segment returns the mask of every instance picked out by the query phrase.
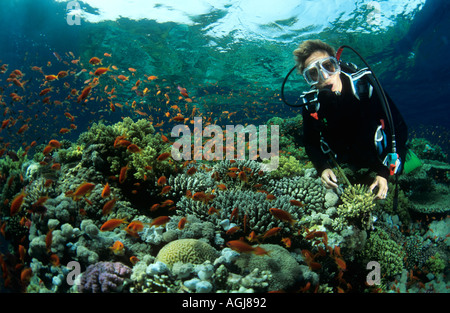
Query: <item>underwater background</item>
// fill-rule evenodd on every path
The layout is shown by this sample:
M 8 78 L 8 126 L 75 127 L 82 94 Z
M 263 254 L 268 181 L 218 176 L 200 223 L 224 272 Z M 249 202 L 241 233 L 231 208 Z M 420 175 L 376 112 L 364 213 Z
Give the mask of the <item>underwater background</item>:
M 4 0 L 0 6 L 0 121 L 0 292 L 65 293 L 81 292 L 258 293 L 274 292 L 365 293 L 378 292 L 447 293 L 449 289 L 449 123 L 450 72 L 449 53 L 450 3 L 444 0 L 386 1 L 284 1 L 282 6 L 273 1 L 120 1 Z M 284 105 L 279 91 L 286 74 L 295 64 L 292 51 L 306 39 L 321 39 L 336 48 L 349 44 L 365 58 L 401 112 L 409 128 L 409 147 L 420 159 L 415 170 L 390 181 L 388 199 L 375 201 L 361 177 L 368 173 L 343 168 L 353 185 L 342 185 L 338 191 L 324 189 L 302 146 L 302 118 L 300 109 Z M 225 131 L 227 125 L 279 125 L 279 167 L 273 172 L 264 171 L 262 160 L 205 160 L 197 148 L 206 145 L 210 137 L 191 138 L 193 160 L 176 161 L 170 150 L 177 137 L 170 135 L 175 125 L 186 125 L 195 133 L 194 117 L 201 117 L 202 127 L 216 125 Z M 286 85 L 285 98 L 294 103 L 308 87 L 301 76 L 293 72 Z M 349 50 L 344 50 L 342 59 L 362 66 L 361 61 Z M 283 217 L 275 215 L 273 208 L 285 211 Z

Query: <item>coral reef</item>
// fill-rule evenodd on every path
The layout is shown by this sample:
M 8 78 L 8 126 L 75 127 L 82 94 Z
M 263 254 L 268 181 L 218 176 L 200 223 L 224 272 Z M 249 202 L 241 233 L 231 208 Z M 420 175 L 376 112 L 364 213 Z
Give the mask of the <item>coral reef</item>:
M 158 162 L 158 155 L 169 150 L 170 145 L 146 120 L 125 119 L 113 125 L 95 124 L 80 137 L 77 144 L 65 141 L 47 157 L 43 152 L 46 146 L 39 146 L 32 161 L 24 157 L 2 159 L 2 170 L 10 176 L 2 191 L 2 198 L 10 200 L 24 192 L 23 202 L 17 214 L 12 216 L 5 201 L 2 207 L 2 235 L 25 248 L 25 255 L 16 248 L 13 260 L 20 260 L 21 266 L 0 254 L 0 261 L 12 286 L 19 286 L 28 292 L 178 292 L 201 293 L 289 291 L 315 292 L 335 292 L 350 291 L 352 287 L 367 291 L 361 277 L 350 277 L 355 273 L 361 273 L 367 262 L 375 260 L 381 264 L 383 290 L 421 291 L 447 288 L 439 281 L 448 271 L 448 207 L 444 200 L 449 196 L 445 165 L 426 161 L 420 169 L 400 178 L 398 185 L 389 184 L 390 193 L 386 201 L 375 200 L 367 185 L 359 184 L 334 190 L 323 187 L 317 172 L 299 150 L 295 155 L 291 146 L 299 120 L 286 121 L 274 119 L 270 122 L 287 128 L 277 171 L 263 172 L 263 160 L 202 160 L 180 163 L 170 159 Z M 67 278 L 71 269 L 62 265 L 75 261 L 84 271 L 72 287 Z M 26 283 L 20 281 L 21 273 L 17 269 L 25 264 L 29 277 Z M 250 247 L 231 249 L 227 245 L 236 239 Z M 43 163 L 42 159 L 61 165 L 57 172 Z M 350 174 L 353 181 L 367 175 L 367 170 Z M 75 195 L 85 183 L 91 187 L 85 194 Z M 125 166 L 127 175 L 124 181 L 117 181 L 121 171 Z M 439 202 L 422 202 L 424 193 Z M 111 229 L 102 229 L 110 221 L 120 221 Z M 132 144 L 140 149 L 131 151 L 125 146 Z M 399 188 L 398 197 L 394 199 L 395 188 Z M 397 201 L 397 210 L 393 211 L 393 202 Z M 114 204 L 105 212 L 107 203 Z

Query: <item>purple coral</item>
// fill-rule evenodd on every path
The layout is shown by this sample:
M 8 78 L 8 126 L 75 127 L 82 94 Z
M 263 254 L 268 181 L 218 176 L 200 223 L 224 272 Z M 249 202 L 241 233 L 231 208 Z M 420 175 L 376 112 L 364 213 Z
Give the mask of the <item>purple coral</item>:
M 89 266 L 83 274 L 81 278 L 81 282 L 78 288 L 79 292 L 86 293 L 96 293 L 101 292 L 105 293 L 110 292 L 119 292 L 125 279 L 130 277 L 132 269 L 119 262 L 99 262 Z

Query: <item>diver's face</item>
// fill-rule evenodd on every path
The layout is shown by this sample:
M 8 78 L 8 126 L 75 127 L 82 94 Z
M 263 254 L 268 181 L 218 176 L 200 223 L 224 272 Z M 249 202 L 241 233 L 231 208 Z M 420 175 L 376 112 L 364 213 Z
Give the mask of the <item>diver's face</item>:
M 337 91 L 341 92 L 342 86 L 342 84 L 340 78 L 339 73 L 334 74 L 329 76 L 324 81 L 320 74 L 319 77 L 319 82 L 314 86 L 318 89 L 322 89 L 326 86 L 331 85 L 331 90 L 333 91 Z M 322 51 L 317 51 L 313 53 L 306 59 L 304 66 L 304 68 L 306 68 L 310 65 L 316 62 L 325 58 L 330 57 L 326 52 Z

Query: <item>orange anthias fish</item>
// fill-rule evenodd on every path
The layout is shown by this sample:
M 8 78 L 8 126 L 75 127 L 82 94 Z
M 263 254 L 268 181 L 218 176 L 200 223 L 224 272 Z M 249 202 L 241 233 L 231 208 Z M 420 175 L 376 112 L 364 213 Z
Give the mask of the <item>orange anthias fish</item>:
M 48 144 L 50 146 L 54 148 L 59 148 L 61 147 L 61 143 L 59 141 L 52 139 L 54 140 L 50 140 Z
M 21 193 L 14 198 L 11 204 L 10 209 L 10 215 L 13 216 L 19 212 L 22 205 L 24 201 L 26 195 L 23 190 L 22 193 Z
M 226 242 L 226 245 L 233 250 L 234 250 L 240 253 L 253 253 L 256 255 L 260 255 L 269 254 L 266 250 L 258 246 L 255 247 L 248 244 L 240 240 L 234 240 Z
M 171 154 L 167 152 L 165 153 L 160 154 L 157 158 L 158 161 L 163 161 L 167 159 L 170 155 Z
M 127 150 L 133 153 L 137 153 L 142 151 L 141 150 L 138 146 L 134 144 L 131 144 L 127 146 Z
M 242 172 L 239 172 L 238 177 L 242 182 L 248 182 L 248 180 L 247 176 L 244 171 L 240 171 Z
M 94 65 L 98 64 L 102 64 L 102 60 L 97 57 L 92 57 L 89 61 L 90 64 Z
M 110 67 L 109 65 L 106 69 L 106 67 L 101 67 L 97 69 L 96 70 L 94 73 L 95 76 L 99 76 L 104 74 L 109 71 L 110 71 Z
M 109 249 L 116 255 L 124 255 L 124 247 L 123 243 L 119 241 L 115 241 L 113 245 Z
M 168 216 L 162 216 L 155 218 L 149 226 L 151 227 L 153 226 L 160 227 L 158 226 L 163 226 L 169 222 L 170 221 L 170 217 Z
M 161 186 L 166 184 L 167 180 L 165 176 L 161 176 L 157 181 L 158 186 Z
M 100 231 L 109 231 L 114 229 L 124 223 L 128 223 L 124 220 L 126 219 L 111 219 L 107 221 L 100 227 Z
M 163 195 L 169 192 L 172 188 L 171 186 L 167 185 L 168 186 L 164 186 L 161 191 L 160 194 L 161 195 Z
M 22 270 L 20 276 L 21 282 L 24 284 L 28 284 L 31 278 L 33 273 L 31 268 L 26 268 Z
M 267 231 L 266 232 L 263 236 L 263 240 L 264 239 L 277 235 L 281 230 L 281 228 L 279 227 L 275 227 L 273 228 L 272 228 Z
M 280 209 L 274 208 L 270 208 L 269 211 L 276 219 L 286 222 L 290 223 L 292 225 L 296 223 L 297 221 L 298 220 L 294 220 L 289 212 Z
M 104 187 L 102 191 L 101 196 L 103 198 L 109 197 L 109 196 L 111 192 L 110 187 L 108 182 L 107 182 Z
M 187 224 L 187 219 L 186 217 L 182 217 L 179 222 L 177 226 L 178 229 L 180 230 L 184 229 L 186 222 Z
M 89 94 L 92 88 L 91 86 L 88 86 L 84 88 L 79 96 L 78 95 L 77 102 L 79 103 L 88 97 Z
M 144 227 L 144 223 L 140 222 L 142 221 L 134 220 L 136 221 L 132 221 L 125 229 L 126 232 L 130 235 L 134 237 L 139 237 L 138 232 L 142 231 Z
M 116 200 L 115 198 L 110 200 L 105 203 L 102 209 L 102 215 L 106 215 L 110 213 L 114 207 L 116 203 L 117 199 Z
M 84 183 L 82 183 L 73 193 L 69 195 L 74 201 L 78 201 L 79 200 L 83 197 L 89 194 L 95 188 L 95 184 L 94 184 L 86 182 Z
M 120 171 L 119 178 L 119 183 L 121 183 L 121 184 L 126 180 L 127 176 L 127 172 L 129 168 L 128 165 L 123 167 L 122 167 Z
M 305 204 L 300 201 L 296 200 L 290 200 L 290 204 L 295 206 L 302 207 L 305 205 Z
M 45 240 L 47 252 L 51 252 L 51 247 L 53 236 L 52 231 L 53 233 L 53 229 L 54 228 L 50 229 L 47 233 Z
M 225 244 L 230 248 L 238 252 L 243 253 L 253 252 L 255 249 L 256 248 L 240 240 L 231 240 L 233 241 L 229 241 Z

